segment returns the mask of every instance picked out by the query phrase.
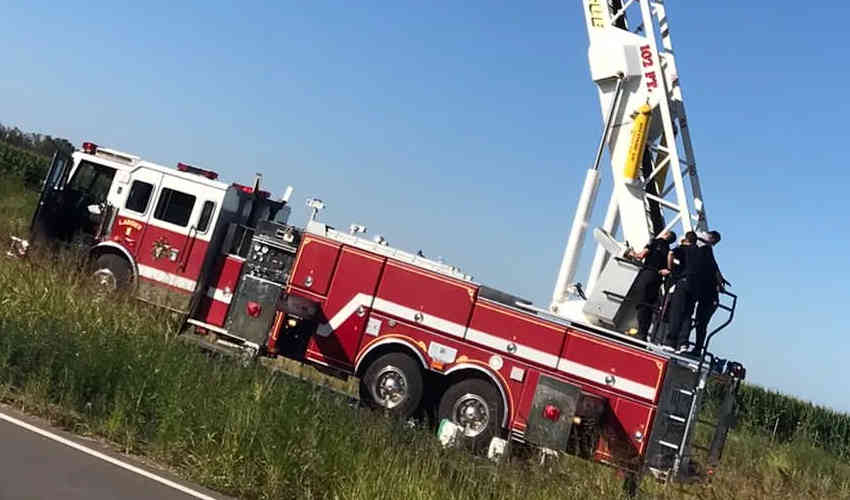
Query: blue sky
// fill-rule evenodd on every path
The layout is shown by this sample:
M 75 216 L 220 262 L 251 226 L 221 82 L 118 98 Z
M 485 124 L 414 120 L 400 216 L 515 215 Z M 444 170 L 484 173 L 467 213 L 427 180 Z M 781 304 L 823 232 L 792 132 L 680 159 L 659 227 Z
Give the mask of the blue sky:
M 337 3 L 323 2 L 217 3 L 145 2 L 143 7 L 94 2 L 77 4 L 33 1 L 3 4 L 0 20 L 0 46 L 4 47 L 0 83 L 0 123 L 65 137 L 77 144 L 86 139 L 169 165 L 181 161 L 216 170 L 232 181 L 250 182 L 255 172 L 263 172 L 266 187 L 277 192 L 294 185 L 296 222 L 304 220 L 303 198 L 317 195 L 329 204 L 321 219 L 343 229 L 355 221 L 384 236 L 394 245 L 447 259 L 484 282 L 548 305 L 585 169 L 591 164 L 601 127 L 599 106 L 586 59 L 587 42 L 580 2 L 509 2 Z M 781 0 L 766 7 L 749 2 L 668 2 L 668 11 L 709 220 L 725 237 L 715 253 L 740 300 L 737 321 L 713 344 L 716 352 L 745 362 L 752 382 L 850 412 L 850 396 L 843 385 L 850 377 L 847 307 L 850 302 L 846 210 L 848 134 L 846 19 L 850 8 L 838 3 L 825 10 Z

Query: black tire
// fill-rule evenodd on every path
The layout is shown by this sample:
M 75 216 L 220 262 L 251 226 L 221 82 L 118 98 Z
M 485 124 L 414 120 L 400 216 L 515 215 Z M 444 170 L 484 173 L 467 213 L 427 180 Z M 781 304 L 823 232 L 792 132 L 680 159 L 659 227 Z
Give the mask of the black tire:
M 445 392 L 440 401 L 438 412 L 438 420 L 448 419 L 463 429 L 462 443 L 477 453 L 486 452 L 492 438 L 498 435 L 504 414 L 504 410 L 501 396 L 497 388 L 487 380 L 476 378 L 468 378 L 451 385 Z M 467 411 L 473 412 L 471 416 L 463 418 Z
M 361 379 L 360 390 L 361 400 L 369 406 L 375 408 L 381 408 L 394 417 L 405 420 L 411 417 L 420 405 L 423 394 L 423 380 L 422 373 L 419 363 L 409 355 L 399 352 L 392 352 L 380 356 L 369 365 Z
M 107 253 L 98 257 L 95 262 L 92 271 L 92 277 L 95 285 L 105 293 L 128 290 L 132 276 L 132 271 L 126 260 L 122 257 L 115 254 Z

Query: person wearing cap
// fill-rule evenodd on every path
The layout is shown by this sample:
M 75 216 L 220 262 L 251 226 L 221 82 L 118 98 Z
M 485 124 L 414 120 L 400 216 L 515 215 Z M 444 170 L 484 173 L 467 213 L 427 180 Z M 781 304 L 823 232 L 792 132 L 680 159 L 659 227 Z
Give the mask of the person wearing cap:
M 665 231 L 657 237 L 653 239 L 639 252 L 629 251 L 627 255 L 643 262 L 643 266 L 636 277 L 633 287 L 634 293 L 632 299 L 636 304 L 638 327 L 636 337 L 642 340 L 647 340 L 649 329 L 652 323 L 653 313 L 658 301 L 660 289 L 664 278 L 670 272 L 667 266 L 667 259 L 670 249 L 670 244 L 676 240 L 676 235 L 671 231 Z
M 699 262 L 697 278 L 695 323 L 695 347 L 688 354 L 700 356 L 704 347 L 708 325 L 712 316 L 718 307 L 719 299 L 719 291 L 723 289 L 724 285 L 729 285 L 720 271 L 713 253 L 713 247 L 722 239 L 719 231 L 709 231 L 704 239 L 705 245 L 699 247 Z

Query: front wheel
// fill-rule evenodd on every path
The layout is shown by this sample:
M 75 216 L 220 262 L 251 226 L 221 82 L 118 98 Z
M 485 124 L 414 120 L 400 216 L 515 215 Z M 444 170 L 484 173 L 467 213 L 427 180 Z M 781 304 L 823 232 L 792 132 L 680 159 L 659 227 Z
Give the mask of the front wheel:
M 439 420 L 447 419 L 460 427 L 467 445 L 477 452 L 485 452 L 492 438 L 497 435 L 504 415 L 504 410 L 499 391 L 493 384 L 485 380 L 476 378 L 468 378 L 460 381 L 449 387 L 443 395 L 440 401 L 438 413 Z
M 98 257 L 94 263 L 92 277 L 95 287 L 102 293 L 110 293 L 126 289 L 128 286 L 132 277 L 132 271 L 126 260 L 119 256 L 114 254 L 107 253 Z
M 423 392 L 423 379 L 419 363 L 409 355 L 399 352 L 394 352 L 383 355 L 370 364 L 361 380 L 361 398 L 370 406 L 377 408 L 383 408 L 392 415 L 404 420 L 412 416 L 421 403 Z

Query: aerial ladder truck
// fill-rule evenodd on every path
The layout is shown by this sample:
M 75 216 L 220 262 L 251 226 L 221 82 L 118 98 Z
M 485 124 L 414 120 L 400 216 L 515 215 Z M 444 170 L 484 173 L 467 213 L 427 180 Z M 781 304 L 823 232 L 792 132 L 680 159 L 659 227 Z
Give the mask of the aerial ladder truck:
M 481 284 L 455 266 L 389 246 L 385 238 L 365 239 L 365 228 L 355 224 L 345 233 L 317 220 L 322 201 L 310 199 L 311 217 L 303 228 L 289 224 L 291 188 L 278 199 L 260 188 L 260 176 L 251 185 L 223 182 L 216 172 L 180 162 L 173 168 L 88 142 L 71 155 L 55 155 L 31 224 L 29 240 L 14 238 L 9 254 L 23 257 L 32 239 L 81 248 L 87 253 L 94 284 L 109 291 L 123 289 L 142 300 L 183 315 L 183 337 L 214 350 L 222 350 L 304 373 L 355 383 L 362 401 L 403 419 L 428 410 L 474 448 L 492 451 L 513 442 L 581 456 L 625 470 L 635 479 L 647 471 L 664 480 L 692 476 L 695 450 L 703 449 L 709 467 L 719 461 L 735 411 L 735 394 L 746 373 L 742 365 L 715 357 L 707 348 L 712 337 L 732 320 L 736 297 L 726 293 L 728 318 L 708 335 L 705 350 L 695 358 L 682 356 L 629 334 L 634 324 L 634 308 L 628 297 L 641 264 L 624 257 L 627 247 L 639 248 L 665 229 L 708 229 L 663 1 L 582 0 L 588 32 L 591 75 L 598 88 L 604 126 L 594 160 L 587 173 L 550 306 L 542 309 L 516 296 Z M 584 288 L 574 283 L 598 191 L 605 148 L 610 156 L 612 190 L 602 227 L 593 231 L 597 247 Z M 722 391 L 710 444 L 700 447 L 693 438 L 709 383 Z

